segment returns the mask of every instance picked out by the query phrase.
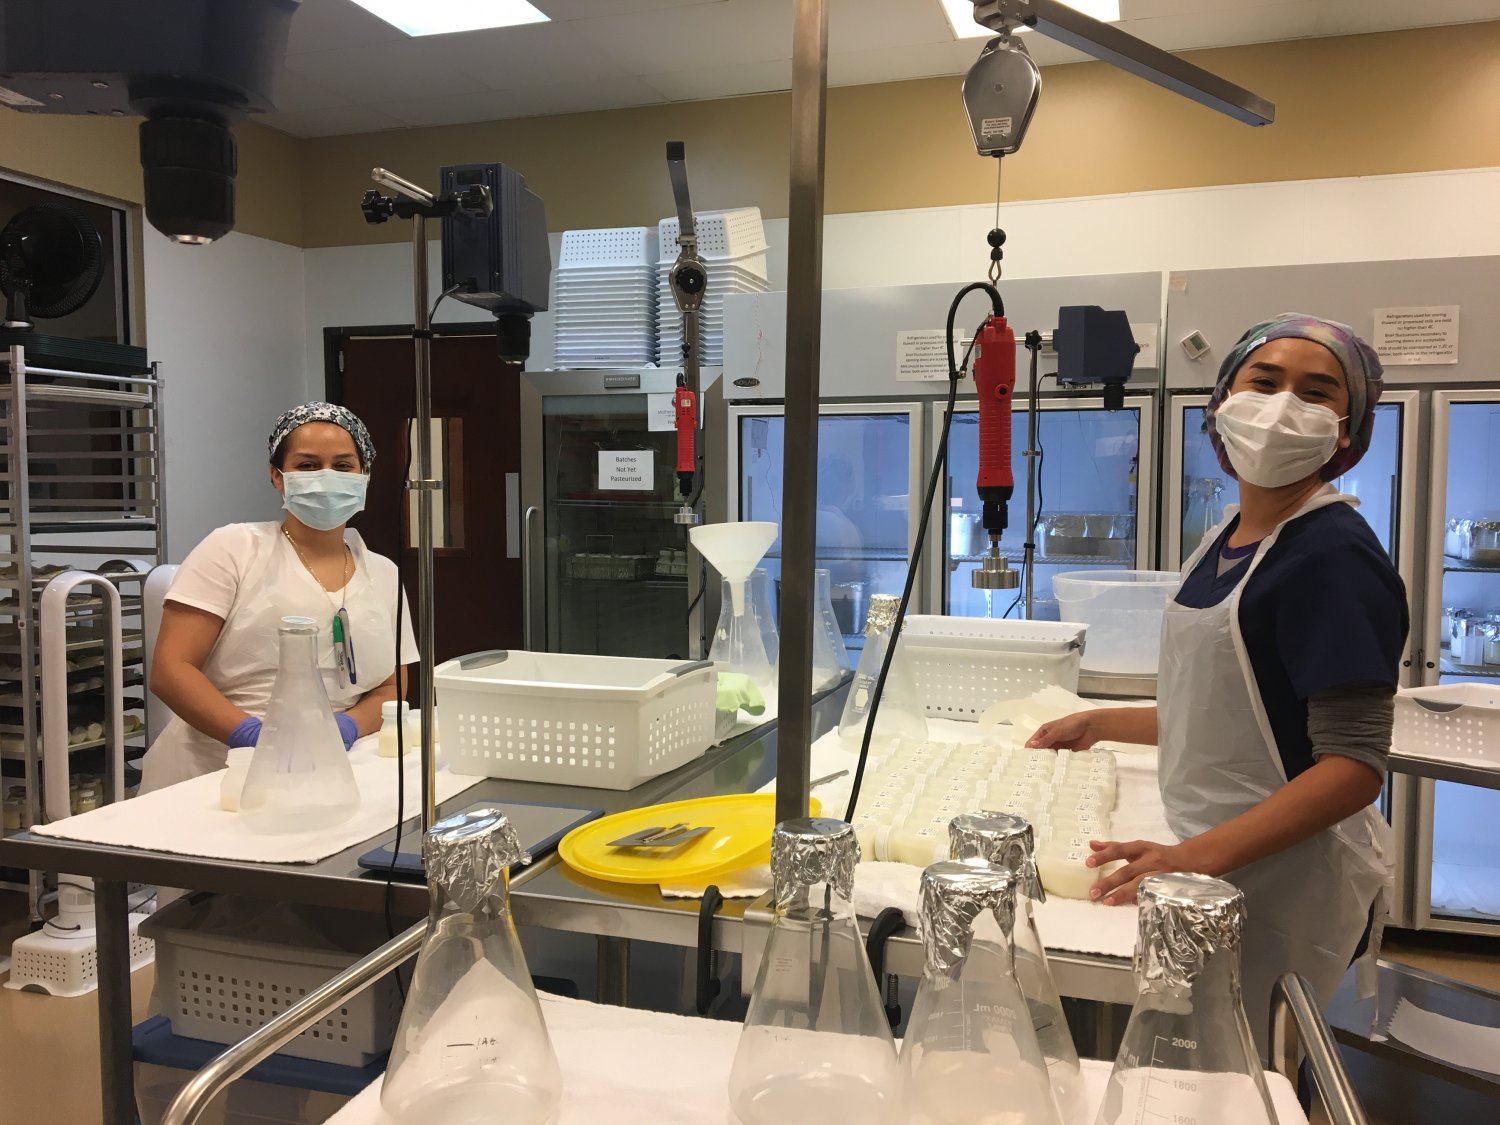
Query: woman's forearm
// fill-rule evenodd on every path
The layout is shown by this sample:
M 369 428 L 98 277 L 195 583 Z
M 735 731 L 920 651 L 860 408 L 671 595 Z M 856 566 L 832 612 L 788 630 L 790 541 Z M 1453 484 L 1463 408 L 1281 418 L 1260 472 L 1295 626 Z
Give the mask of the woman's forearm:
M 1095 741 L 1119 742 L 1152 746 L 1158 744 L 1158 710 L 1156 706 L 1102 708 L 1089 713 L 1089 732 Z
M 1382 781 L 1371 768 L 1353 759 L 1329 755 L 1245 812 L 1182 844 L 1192 862 L 1187 869 L 1219 877 L 1304 841 L 1362 810 L 1378 797 Z
M 152 667 L 151 690 L 179 717 L 200 733 L 226 744 L 234 728 L 247 717 L 245 712 L 229 701 L 196 666 L 191 663 L 180 661 L 159 661 Z

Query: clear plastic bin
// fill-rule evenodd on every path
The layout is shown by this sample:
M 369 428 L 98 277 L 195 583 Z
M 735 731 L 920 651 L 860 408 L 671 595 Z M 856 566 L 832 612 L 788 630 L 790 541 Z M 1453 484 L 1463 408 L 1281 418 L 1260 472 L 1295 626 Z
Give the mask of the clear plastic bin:
M 1167 603 L 1181 582 L 1177 572 L 1114 570 L 1064 572 L 1053 577 L 1053 588 L 1063 618 L 1088 624 L 1088 645 L 1081 664 L 1086 671 L 1152 676 L 1158 671 L 1162 620 Z

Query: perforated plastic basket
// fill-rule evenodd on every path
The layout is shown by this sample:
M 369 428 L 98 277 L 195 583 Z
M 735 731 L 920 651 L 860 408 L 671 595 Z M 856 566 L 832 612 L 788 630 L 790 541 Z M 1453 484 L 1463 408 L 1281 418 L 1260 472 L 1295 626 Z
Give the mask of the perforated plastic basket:
M 619 227 L 564 231 L 558 264 L 560 268 L 614 266 L 636 266 L 653 264 L 656 259 L 657 231 L 649 227 Z
M 446 755 L 455 773 L 625 790 L 700 756 L 714 742 L 716 673 L 711 663 L 519 651 L 480 653 L 444 663 L 435 672 Z
M 1076 693 L 1087 626 L 1078 623 L 1015 621 L 924 615 L 907 616 L 899 643 L 910 664 L 927 716 L 975 722 L 994 702 L 1026 696 L 1054 683 Z
M 141 931 L 156 943 L 156 1000 L 176 1035 L 227 1044 L 237 1043 L 379 945 L 383 931 L 371 925 L 368 914 L 325 908 L 296 908 L 295 915 L 283 904 L 248 903 L 224 895 L 205 900 L 177 899 L 142 922 Z M 401 1002 L 394 977 L 387 975 L 279 1050 L 284 1055 L 362 1067 L 390 1049 L 399 1021 Z M 245 908 L 231 925 L 221 921 L 241 903 Z M 295 920 L 289 927 L 283 919 L 290 914 Z
M 1393 747 L 1400 753 L 1432 757 L 1500 768 L 1500 688 L 1474 683 L 1462 683 L 1443 686 L 1402 689 L 1396 695 L 1393 740 Z
M 733 259 L 765 251 L 768 245 L 761 214 L 757 206 L 693 213 L 698 255 L 706 261 Z M 674 215 L 663 219 L 658 223 L 657 232 L 662 261 L 675 261 L 678 251 L 677 241 L 680 231 L 680 220 Z

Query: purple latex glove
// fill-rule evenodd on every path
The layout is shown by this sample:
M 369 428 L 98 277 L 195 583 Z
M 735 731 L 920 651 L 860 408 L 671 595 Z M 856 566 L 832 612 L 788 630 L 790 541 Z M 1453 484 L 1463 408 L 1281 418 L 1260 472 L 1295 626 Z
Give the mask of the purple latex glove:
M 262 720 L 252 716 L 248 716 L 239 722 L 230 734 L 227 741 L 227 746 L 231 748 L 241 748 L 254 747 L 257 743 L 262 727 Z
M 355 720 L 347 712 L 339 712 L 334 715 L 347 752 L 355 741 L 360 737 Z

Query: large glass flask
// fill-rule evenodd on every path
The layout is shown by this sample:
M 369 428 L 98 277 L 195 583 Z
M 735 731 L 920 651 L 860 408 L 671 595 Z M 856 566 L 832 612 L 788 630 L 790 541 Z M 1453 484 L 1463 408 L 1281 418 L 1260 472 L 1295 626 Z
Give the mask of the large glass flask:
M 770 666 L 774 668 L 779 660 L 779 632 L 776 614 L 773 607 L 771 581 L 769 573 L 765 568 L 758 568 L 752 573 L 750 594 L 755 614 L 760 622 L 763 641 Z
M 1046 1066 L 1015 971 L 1012 940 L 1017 893 L 1015 876 L 1007 869 L 980 859 L 934 863 L 921 876 L 921 926 L 925 955 L 924 974 L 913 1003 L 901 1054 L 904 1120 L 909 1125 L 1062 1125 Z
M 1166 874 L 1147 877 L 1139 886 L 1139 935 L 1136 953 L 1137 996 L 1095 1125 L 1274 1125 L 1276 1119 L 1241 999 L 1240 951 L 1245 912 L 1243 893 L 1227 882 L 1195 874 Z
M 893 628 L 899 611 L 900 599 L 897 595 L 874 595 L 870 600 L 865 631 L 865 642 L 839 725 L 839 736 L 846 746 L 857 747 L 862 740 L 879 673 L 890 645 Z M 891 667 L 875 718 L 876 726 L 871 746 L 900 739 L 921 742 L 927 740 L 928 728 L 910 666 L 899 648 Z
M 813 641 L 813 663 L 812 682 L 814 690 L 822 690 L 837 684 L 851 668 L 848 653 L 832 600 L 831 572 L 825 569 L 816 569 L 814 573 L 815 603 L 816 616 Z
M 815 817 L 787 821 L 776 827 L 772 843 L 772 866 L 776 905 L 773 927 L 759 970 L 729 1079 L 730 1119 L 738 1125 L 785 1125 L 789 1122 L 858 1122 L 862 1125 L 898 1125 L 902 1120 L 898 1110 L 899 1074 L 892 1037 L 852 907 L 853 878 L 860 851 L 850 824 Z
M 1079 1059 L 1034 916 L 1033 903 L 1046 901 L 1036 866 L 1032 824 L 1019 817 L 1001 813 L 983 812 L 957 816 L 949 824 L 950 856 L 955 860 L 981 859 L 1010 871 L 1016 880 L 1016 908 L 1013 941 L 1015 970 L 1047 1068 L 1052 1089 L 1061 1115 L 1066 1122 L 1081 1122 L 1087 1112 Z
M 561 1097 L 562 1079 L 510 913 L 507 876 L 511 865 L 529 860 L 507 818 L 498 809 L 480 806 L 440 821 L 423 838 L 423 857 L 432 896 L 428 925 L 379 1096 L 385 1113 L 403 1125 L 485 1125 L 502 1120 L 507 1125 L 540 1125 L 553 1121 Z
M 726 578 L 721 583 L 721 611 L 708 656 L 721 670 L 745 675 L 759 687 L 768 700 L 774 698 L 775 680 L 772 663 L 766 650 L 761 614 L 757 611 L 753 594 L 756 584 L 752 578 L 736 583 Z
M 271 698 L 240 795 L 239 814 L 254 830 L 269 833 L 302 832 L 330 826 L 348 819 L 359 806 L 359 793 L 318 666 L 319 626 L 310 617 L 284 617 L 279 628 L 279 664 Z

